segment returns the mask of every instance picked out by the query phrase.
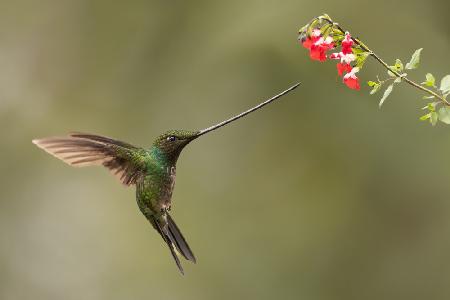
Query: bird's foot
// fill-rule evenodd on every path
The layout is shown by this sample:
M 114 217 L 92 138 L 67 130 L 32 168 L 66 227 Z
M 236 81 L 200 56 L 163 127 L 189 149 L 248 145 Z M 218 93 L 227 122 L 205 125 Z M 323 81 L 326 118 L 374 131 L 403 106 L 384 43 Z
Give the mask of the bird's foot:
M 160 212 L 162 213 L 166 213 L 170 211 L 171 211 L 171 206 L 167 206 L 165 207 L 161 207 Z

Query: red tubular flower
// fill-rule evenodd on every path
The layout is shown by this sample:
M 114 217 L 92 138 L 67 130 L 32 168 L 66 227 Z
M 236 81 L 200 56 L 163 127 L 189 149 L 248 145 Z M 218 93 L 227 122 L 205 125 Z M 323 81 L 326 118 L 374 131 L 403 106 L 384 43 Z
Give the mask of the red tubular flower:
M 325 61 L 327 57 L 326 55 L 326 51 L 333 48 L 334 46 L 332 37 L 327 37 L 325 40 L 322 36 L 311 46 L 310 51 L 310 55 L 311 59 L 321 61 L 321 62 Z
M 304 48 L 308 49 L 312 48 L 311 47 L 314 43 L 313 39 L 309 37 L 308 37 L 303 41 L 301 42 Z
M 351 35 L 347 32 L 345 33 L 345 37 L 343 40 L 341 44 L 342 48 L 342 53 L 345 54 L 351 54 L 352 52 L 352 47 L 354 43 L 354 42 L 351 37 Z
M 302 45 L 306 48 L 310 50 L 310 58 L 313 60 L 321 61 L 321 62 L 325 61 L 327 57 L 325 52 L 334 47 L 334 46 L 332 37 L 328 37 L 324 39 L 320 30 L 318 29 L 314 29 L 311 35 L 304 38 L 300 40 Z
M 345 64 L 341 63 L 338 63 L 337 66 L 338 75 L 341 76 L 345 73 L 347 73 L 351 72 L 352 68 L 350 64 L 346 63 Z
M 358 79 L 355 75 L 354 77 L 351 77 L 344 79 L 344 83 L 351 89 L 358 90 L 360 90 L 359 77 Z
M 337 64 L 338 75 L 341 76 L 345 73 L 351 72 L 352 68 L 350 64 L 350 63 L 356 59 L 356 57 L 353 53 L 349 54 L 343 54 L 343 52 L 338 52 L 340 53 L 333 53 L 330 55 L 330 59 L 339 59 L 342 61 L 341 62 Z
M 343 77 L 343 82 L 351 89 L 359 90 L 360 89 L 359 78 L 354 74 L 357 73 L 359 70 L 359 68 L 355 67 L 348 73 Z
M 310 51 L 310 57 L 312 60 L 316 60 L 322 62 L 326 60 L 326 49 L 320 45 L 315 45 L 315 44 L 311 46 Z
M 302 40 L 301 42 L 303 46 L 304 47 L 310 50 L 312 46 L 313 45 L 320 39 L 321 35 L 321 31 L 317 29 L 313 30 L 313 31 L 311 36 L 307 36 L 306 39 Z
M 351 63 L 357 59 L 357 55 L 354 54 L 352 48 L 355 43 L 348 32 L 345 32 L 345 36 L 341 43 L 341 51 L 330 54 L 330 59 L 340 60 L 336 67 L 337 67 L 338 75 L 343 77 L 343 81 L 350 89 L 359 90 L 360 88 L 359 78 L 355 74 L 359 71 L 359 67 L 352 67 Z M 321 30 L 315 28 L 310 35 L 306 35 L 306 33 L 302 32 L 299 39 L 301 44 L 310 51 L 310 59 L 322 62 L 327 59 L 327 51 L 335 47 L 333 36 L 323 37 Z

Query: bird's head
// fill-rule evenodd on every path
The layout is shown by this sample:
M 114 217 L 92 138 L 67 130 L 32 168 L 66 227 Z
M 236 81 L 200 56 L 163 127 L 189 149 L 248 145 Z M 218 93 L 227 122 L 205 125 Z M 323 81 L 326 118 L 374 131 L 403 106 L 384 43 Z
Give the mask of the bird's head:
M 193 140 L 200 136 L 199 131 L 179 130 L 169 130 L 158 137 L 153 143 L 153 147 L 159 149 L 166 157 L 168 159 L 175 163 L 179 155 L 185 146 Z

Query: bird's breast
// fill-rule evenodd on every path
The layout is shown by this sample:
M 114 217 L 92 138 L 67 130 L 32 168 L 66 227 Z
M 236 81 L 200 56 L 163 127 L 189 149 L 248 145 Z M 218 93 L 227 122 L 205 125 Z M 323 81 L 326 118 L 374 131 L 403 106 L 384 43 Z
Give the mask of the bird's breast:
M 145 214 L 158 214 L 166 210 L 170 209 L 173 190 L 175 185 L 176 169 L 175 167 L 166 167 L 159 170 L 163 172 L 156 174 L 149 174 L 142 179 L 142 181 L 137 183 L 137 190 L 136 199 L 141 210 Z

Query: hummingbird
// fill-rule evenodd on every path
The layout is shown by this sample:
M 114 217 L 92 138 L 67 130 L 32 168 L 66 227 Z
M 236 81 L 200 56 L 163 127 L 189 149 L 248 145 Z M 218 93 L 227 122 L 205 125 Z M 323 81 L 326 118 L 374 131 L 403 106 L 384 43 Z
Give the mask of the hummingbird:
M 267 100 L 243 112 L 217 124 L 201 130 L 170 130 L 158 136 L 149 149 L 137 147 L 125 142 L 99 135 L 82 133 L 73 133 L 60 137 L 51 137 L 31 140 L 35 145 L 71 166 L 80 167 L 97 165 L 104 166 L 126 186 L 135 186 L 137 205 L 142 213 L 166 243 L 180 272 L 184 274 L 183 268 L 180 261 L 180 256 L 189 261 L 196 263 L 195 256 L 178 227 L 169 213 L 171 209 L 171 199 L 175 184 L 176 172 L 176 163 L 181 152 L 187 144 L 200 137 L 247 115 L 257 110 L 288 93 L 298 87 L 300 82 Z

